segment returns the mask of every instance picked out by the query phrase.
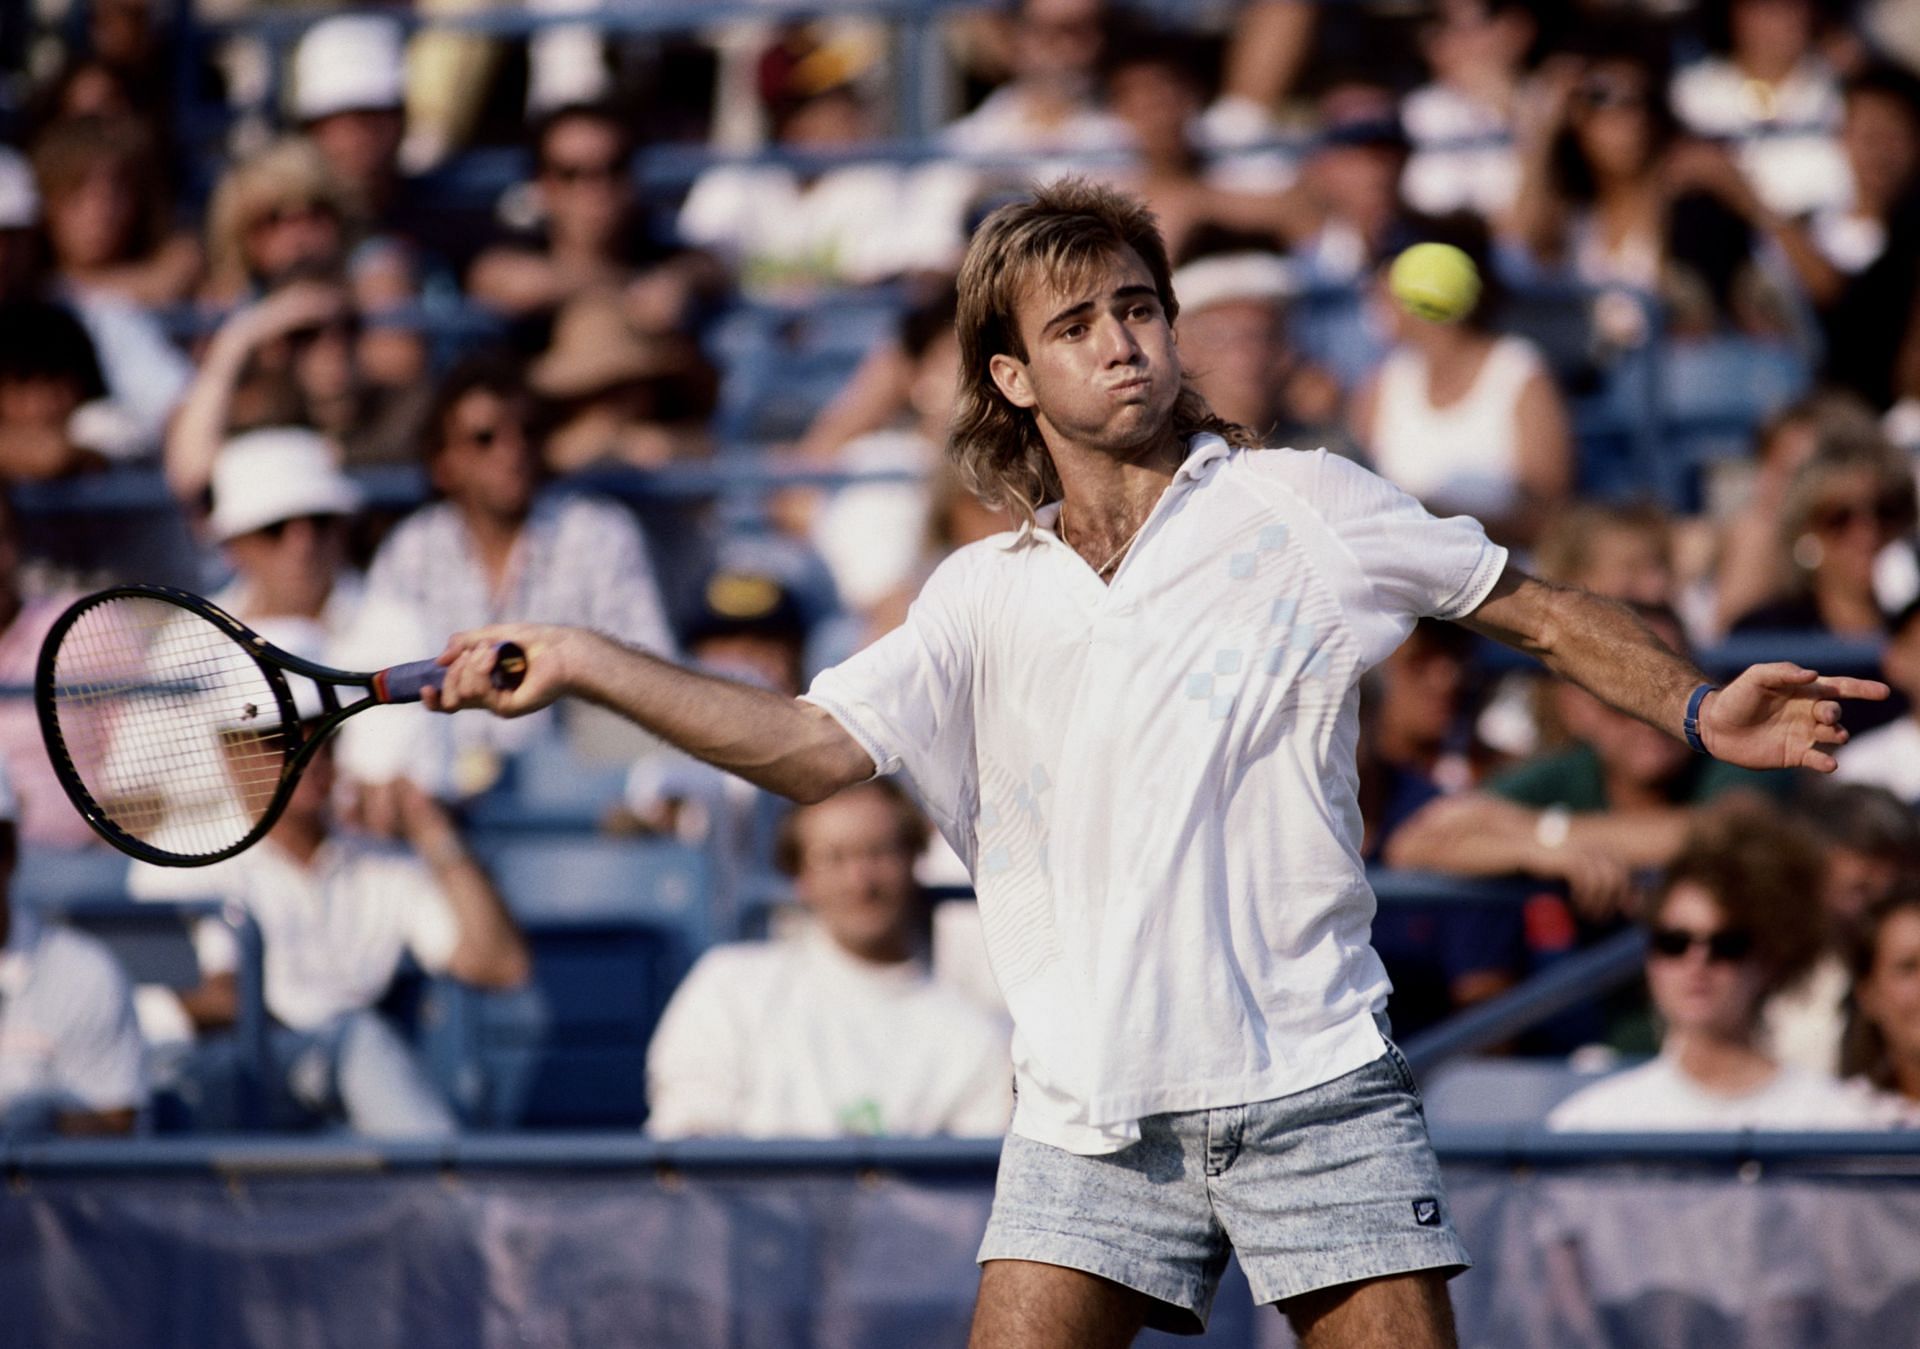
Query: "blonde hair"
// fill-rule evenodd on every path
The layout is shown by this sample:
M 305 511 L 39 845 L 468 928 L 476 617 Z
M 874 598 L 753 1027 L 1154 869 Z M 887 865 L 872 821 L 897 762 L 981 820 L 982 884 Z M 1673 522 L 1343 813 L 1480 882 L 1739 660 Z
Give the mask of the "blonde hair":
M 351 218 L 348 194 L 328 168 L 316 147 L 304 138 L 286 138 L 232 167 L 217 184 L 208 211 L 208 252 L 213 276 L 221 283 L 241 287 L 253 279 L 245 251 L 245 236 L 250 225 L 267 209 L 285 204 L 315 204 L 328 210 L 340 220 L 344 234 Z
M 1015 312 L 1020 293 L 1029 276 L 1037 274 L 1068 282 L 1085 275 L 1125 249 L 1136 253 L 1147 267 L 1169 325 L 1178 315 L 1167 254 L 1152 213 L 1135 199 L 1083 179 L 1067 178 L 1035 190 L 1031 198 L 998 208 L 983 222 L 969 246 L 958 280 L 957 332 L 962 366 L 947 451 L 965 486 L 989 506 L 1006 507 L 1023 523 L 1031 523 L 1039 506 L 1062 495 L 1061 483 L 1031 410 L 1015 407 L 1000 391 L 989 372 L 992 357 L 1003 354 L 1027 359 Z M 1219 417 L 1196 390 L 1184 383 L 1171 413 L 1174 433 L 1184 439 L 1202 431 L 1220 435 L 1232 444 L 1250 448 L 1261 443 L 1255 432 Z

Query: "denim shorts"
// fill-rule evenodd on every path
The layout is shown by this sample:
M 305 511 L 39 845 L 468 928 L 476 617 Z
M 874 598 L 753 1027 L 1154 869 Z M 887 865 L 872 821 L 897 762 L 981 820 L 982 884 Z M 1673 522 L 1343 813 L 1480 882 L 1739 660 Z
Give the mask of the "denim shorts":
M 1279 1098 L 1247 1105 L 1153 1115 L 1140 1121 L 1141 1139 L 1117 1153 L 1085 1157 L 1011 1134 L 1003 1148 L 992 1214 L 978 1260 L 1023 1259 L 1082 1270 L 1139 1290 L 1159 1301 L 1147 1324 L 1177 1333 L 1201 1333 L 1230 1250 L 1237 1255 L 1258 1303 L 1271 1303 L 1337 1284 L 1419 1270 L 1463 1271 L 1472 1262 L 1454 1231 L 1411 1069 L 1390 1040 L 1384 1056 L 1328 1083 Z

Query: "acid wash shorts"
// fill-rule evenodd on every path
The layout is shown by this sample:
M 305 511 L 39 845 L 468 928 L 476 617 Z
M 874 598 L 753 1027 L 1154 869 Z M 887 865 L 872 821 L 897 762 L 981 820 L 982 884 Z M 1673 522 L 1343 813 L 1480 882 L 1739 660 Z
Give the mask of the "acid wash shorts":
M 1391 1040 L 1383 1057 L 1328 1083 L 1280 1098 L 1246 1105 L 1157 1115 L 1140 1120 L 1141 1139 L 1117 1153 L 1085 1157 L 1011 1134 L 1004 1142 L 992 1214 L 977 1260 L 1018 1259 L 1064 1266 L 1104 1277 L 1158 1299 L 1147 1325 L 1176 1333 L 1201 1333 L 1230 1250 L 1237 1255 L 1258 1303 L 1271 1303 L 1337 1284 L 1429 1268 L 1456 1274 L 1472 1264 L 1451 1223 L 1413 1074 Z

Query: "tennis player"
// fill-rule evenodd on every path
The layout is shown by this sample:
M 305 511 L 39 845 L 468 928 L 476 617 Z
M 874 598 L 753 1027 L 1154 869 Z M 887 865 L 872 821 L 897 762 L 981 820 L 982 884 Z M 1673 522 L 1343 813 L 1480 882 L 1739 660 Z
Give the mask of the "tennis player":
M 1410 1070 L 1385 1033 L 1388 981 L 1368 941 L 1375 904 L 1362 870 L 1355 772 L 1358 683 L 1425 615 L 1454 620 L 1531 653 L 1611 704 L 1736 764 L 1833 770 L 1842 698 L 1884 698 L 1885 686 L 1776 664 L 1753 667 L 1719 690 L 1617 604 L 1525 576 L 1470 518 L 1438 519 L 1380 477 L 1327 452 L 1260 449 L 1250 431 L 1219 420 L 1182 380 L 1167 256 L 1148 211 L 1116 192 L 1070 180 L 995 212 L 975 235 L 959 278 L 962 384 L 949 452 L 983 498 L 1012 505 L 1024 527 L 960 549 L 930 577 L 903 626 L 818 679 L 798 701 L 700 675 L 580 630 L 507 625 L 454 637 L 440 706 L 519 715 L 567 694 L 609 705 L 693 754 L 787 796 L 811 801 L 876 774 L 902 774 L 972 870 L 994 970 L 1015 1019 L 1016 1113 L 1002 1158 L 971 1342 L 976 1349 L 1126 1345 L 1143 1325 L 1199 1331 L 1231 1248 L 1258 1298 L 1279 1304 L 1309 1348 L 1453 1344 L 1445 1278 L 1465 1268 Z M 489 645 L 505 638 L 525 646 L 531 670 L 515 693 L 491 689 Z

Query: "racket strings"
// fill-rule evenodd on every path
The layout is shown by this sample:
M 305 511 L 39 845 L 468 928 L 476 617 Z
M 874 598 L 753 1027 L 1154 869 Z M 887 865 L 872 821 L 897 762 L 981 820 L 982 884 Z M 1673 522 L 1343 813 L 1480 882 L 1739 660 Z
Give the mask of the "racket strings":
M 245 645 L 208 618 L 161 600 L 123 595 L 86 609 L 66 632 L 53 659 L 53 708 L 70 765 L 106 822 L 143 843 L 183 856 L 209 856 L 241 843 L 264 816 L 283 778 L 287 759 L 281 707 L 272 684 Z

